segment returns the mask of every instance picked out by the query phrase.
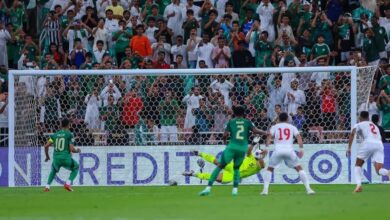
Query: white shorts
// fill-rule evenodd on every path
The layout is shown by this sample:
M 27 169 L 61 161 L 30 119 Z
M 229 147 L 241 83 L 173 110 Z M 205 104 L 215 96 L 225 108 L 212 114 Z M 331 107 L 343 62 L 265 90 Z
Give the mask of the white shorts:
M 372 161 L 383 164 L 384 162 L 384 147 L 382 143 L 377 143 L 363 142 L 362 145 L 358 151 L 357 155 L 357 159 L 358 158 L 365 161 L 370 158 L 372 158 Z
M 289 168 L 294 168 L 299 165 L 298 158 L 298 157 L 295 151 L 293 150 L 287 149 L 289 150 L 276 150 L 273 152 L 271 157 L 269 161 L 269 167 L 276 168 L 283 160 Z
M 161 134 L 161 142 L 177 142 L 178 140 L 178 131 L 177 126 L 161 126 L 160 132 Z

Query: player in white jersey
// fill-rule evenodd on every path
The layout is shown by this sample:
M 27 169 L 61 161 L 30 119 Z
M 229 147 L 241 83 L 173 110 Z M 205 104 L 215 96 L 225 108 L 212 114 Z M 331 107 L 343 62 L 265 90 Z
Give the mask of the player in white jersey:
M 284 112 L 279 114 L 279 121 L 276 125 L 272 126 L 267 137 L 266 148 L 271 144 L 272 138 L 274 141 L 275 149 L 269 161 L 269 165 L 266 171 L 264 177 L 264 187 L 261 195 L 268 195 L 268 190 L 271 179 L 272 173 L 277 166 L 283 161 L 287 164 L 288 167 L 293 168 L 297 171 L 306 189 L 307 194 L 311 195 L 316 193 L 311 189 L 307 176 L 305 172 L 299 164 L 298 159 L 303 157 L 303 144 L 301 135 L 296 127 L 288 123 L 289 115 Z M 298 155 L 295 152 L 293 148 L 294 138 L 296 138 L 300 148 Z
M 380 132 L 378 128 L 374 123 L 369 121 L 369 113 L 366 111 L 361 111 L 359 118 L 360 123 L 356 124 L 351 133 L 349 138 L 349 142 L 347 152 L 347 156 L 351 156 L 351 149 L 354 138 L 356 134 L 363 139 L 362 145 L 358 151 L 354 170 L 355 174 L 356 183 L 357 185 L 354 192 L 361 192 L 362 190 L 361 182 L 362 178 L 362 167 L 364 163 L 367 159 L 372 158 L 377 174 L 383 176 L 388 176 L 390 179 L 390 173 L 387 169 L 383 168 L 384 158 L 384 147 L 381 138 Z

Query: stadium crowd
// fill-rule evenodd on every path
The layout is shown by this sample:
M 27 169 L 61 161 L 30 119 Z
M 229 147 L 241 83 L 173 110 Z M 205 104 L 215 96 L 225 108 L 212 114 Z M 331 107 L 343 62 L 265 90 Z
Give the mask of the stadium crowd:
M 380 123 L 386 130 L 390 129 L 390 69 L 388 56 L 390 49 L 390 0 L 311 0 L 146 0 L 65 0 L 15 1 L 0 0 L 0 80 L 3 94 L 7 93 L 7 70 L 12 69 L 40 69 L 59 70 L 56 76 L 19 77 L 18 81 L 19 91 L 31 96 L 36 102 L 37 125 L 39 132 L 50 133 L 58 128 L 58 118 L 69 117 L 75 122 L 73 129 L 79 144 L 97 144 L 99 137 L 91 134 L 103 134 L 105 145 L 129 144 L 129 139 L 136 144 L 183 143 L 194 144 L 203 144 L 221 140 L 221 133 L 231 113 L 231 107 L 238 104 L 246 106 L 246 116 L 260 128 L 266 130 L 282 110 L 288 112 L 292 123 L 305 133 L 308 140 L 314 142 L 331 139 L 331 135 L 321 135 L 322 131 L 350 130 L 350 73 L 295 73 L 227 75 L 207 76 L 161 76 L 155 77 L 133 76 L 71 76 L 61 75 L 61 69 L 162 69 L 319 66 L 355 65 L 361 67 L 379 65 L 374 81 L 368 104 L 360 105 L 359 110 L 368 110 L 371 115 L 380 115 Z M 3 135 L 7 135 L 7 98 L 0 102 L 0 130 Z M 310 136 L 308 130 L 318 130 L 319 135 Z M 134 133 L 134 137 L 129 137 L 129 133 Z

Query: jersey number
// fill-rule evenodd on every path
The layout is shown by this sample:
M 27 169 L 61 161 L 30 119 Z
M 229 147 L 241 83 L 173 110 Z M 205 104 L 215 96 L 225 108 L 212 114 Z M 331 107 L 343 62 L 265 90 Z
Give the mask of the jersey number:
M 236 134 L 236 139 L 239 140 L 243 140 L 244 138 L 242 135 L 242 134 L 244 131 L 244 125 L 237 125 L 238 130 Z
M 65 138 L 58 138 L 60 139 L 56 139 L 55 144 L 55 150 L 58 151 L 63 151 L 65 147 Z
M 376 129 L 374 124 L 370 124 L 371 132 L 376 135 L 377 134 Z
M 289 140 L 291 135 L 290 133 L 290 129 L 287 129 L 287 128 L 283 130 L 280 128 L 279 129 L 279 139 L 280 141 L 283 140 L 283 135 L 285 136 L 285 140 Z

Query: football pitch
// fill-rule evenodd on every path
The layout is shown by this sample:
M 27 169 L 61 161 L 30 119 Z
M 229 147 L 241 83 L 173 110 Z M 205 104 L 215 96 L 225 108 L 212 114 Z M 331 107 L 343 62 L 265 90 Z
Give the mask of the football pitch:
M 231 186 L 215 186 L 208 197 L 200 197 L 197 193 L 202 190 L 204 186 L 150 187 L 74 187 L 75 192 L 67 192 L 61 187 L 53 187 L 49 193 L 44 193 L 42 188 L 0 188 L 0 219 L 37 219 L 41 220 L 58 219 L 94 220 L 105 219 L 123 220 L 130 219 L 242 219 L 281 219 L 285 220 L 298 219 L 309 219 L 313 220 L 328 219 L 352 220 L 363 219 L 369 219 L 386 220 L 390 219 L 390 185 L 364 185 L 364 193 L 352 194 L 353 185 L 313 185 L 313 189 L 318 193 L 312 197 L 305 194 L 303 185 L 270 185 L 270 195 L 263 197 L 258 194 L 263 186 L 241 186 L 237 197 L 231 197 Z

